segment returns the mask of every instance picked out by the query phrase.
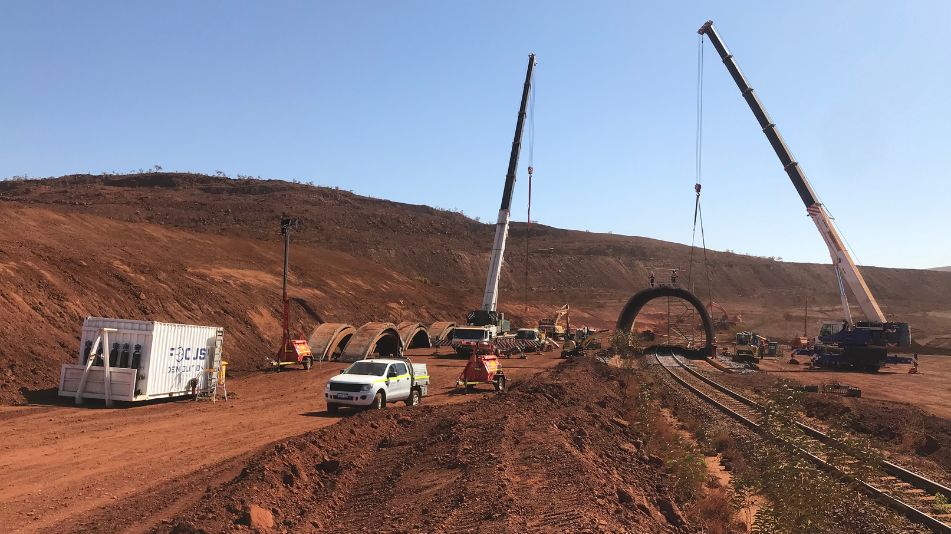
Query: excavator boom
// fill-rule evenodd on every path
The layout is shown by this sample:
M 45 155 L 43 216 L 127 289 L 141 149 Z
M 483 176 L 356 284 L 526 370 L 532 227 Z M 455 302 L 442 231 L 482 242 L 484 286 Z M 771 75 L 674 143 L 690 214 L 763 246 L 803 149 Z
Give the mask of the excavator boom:
M 749 85 L 734 58 L 721 39 L 712 21 L 708 21 L 697 31 L 701 35 L 706 35 L 716 50 L 757 120 L 807 209 L 808 214 L 814 222 L 828 248 L 836 274 L 839 285 L 845 319 L 851 324 L 852 320 L 844 285 L 848 285 L 868 321 L 886 322 L 886 318 L 854 261 L 844 245 L 827 212 L 818 199 L 809 182 L 755 92 Z

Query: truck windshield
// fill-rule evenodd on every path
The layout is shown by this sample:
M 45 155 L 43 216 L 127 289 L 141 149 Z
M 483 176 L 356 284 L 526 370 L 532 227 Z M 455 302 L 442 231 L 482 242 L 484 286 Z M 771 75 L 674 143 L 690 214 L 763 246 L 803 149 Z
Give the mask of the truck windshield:
M 383 376 L 384 373 L 387 367 L 386 363 L 359 361 L 351 365 L 349 368 L 345 370 L 343 374 L 367 375 L 378 376 Z
M 468 329 L 456 328 L 453 332 L 453 339 L 468 340 L 485 340 L 487 331 L 482 329 Z

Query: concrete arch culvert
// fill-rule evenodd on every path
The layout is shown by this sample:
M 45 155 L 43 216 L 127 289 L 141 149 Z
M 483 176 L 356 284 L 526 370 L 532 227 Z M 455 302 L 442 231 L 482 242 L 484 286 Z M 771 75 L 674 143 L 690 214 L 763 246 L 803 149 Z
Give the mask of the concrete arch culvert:
M 385 322 L 368 322 L 356 330 L 341 354 L 339 360 L 346 362 L 352 362 L 375 356 L 390 357 L 402 354 L 402 342 L 396 325 Z
M 687 351 L 691 352 L 697 352 L 704 356 L 713 356 L 715 350 L 714 346 L 715 334 L 712 321 L 706 308 L 698 297 L 686 289 L 668 286 L 661 286 L 642 290 L 631 297 L 621 311 L 617 322 L 616 329 L 623 332 L 630 332 L 633 328 L 636 317 L 647 303 L 657 298 L 670 297 L 680 299 L 690 304 L 699 314 L 702 324 L 705 337 L 705 345 L 698 351 Z
M 324 323 L 314 328 L 308 340 L 308 343 L 316 361 L 329 361 L 338 359 L 356 331 L 354 327 L 345 323 Z
M 417 348 L 432 348 L 432 343 L 429 334 L 425 326 L 421 323 L 407 322 L 401 322 L 397 327 L 401 339 L 402 345 L 404 349 Z
M 438 321 L 433 323 L 428 329 L 428 333 L 432 343 L 435 345 L 448 341 L 452 339 L 452 333 L 456 326 L 456 323 L 447 321 Z

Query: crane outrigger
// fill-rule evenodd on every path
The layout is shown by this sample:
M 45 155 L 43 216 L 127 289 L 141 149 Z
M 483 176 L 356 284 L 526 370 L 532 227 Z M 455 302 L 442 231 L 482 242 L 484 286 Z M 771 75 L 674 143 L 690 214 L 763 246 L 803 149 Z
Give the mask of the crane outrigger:
M 806 207 L 808 216 L 812 219 L 829 251 L 837 280 L 844 317 L 842 324 L 831 323 L 824 325 L 820 333 L 820 341 L 855 348 L 859 347 L 895 345 L 904 346 L 910 345 L 910 329 L 907 323 L 888 321 L 855 262 L 845 246 L 827 211 L 816 195 L 804 173 L 754 91 L 745 78 L 733 56 L 721 39 L 712 21 L 707 21 L 698 29 L 698 34 L 708 37 L 739 89 L 779 159 L 785 171 Z M 846 291 L 846 284 L 850 289 L 867 321 L 854 322 Z M 880 355 L 884 360 L 884 351 L 875 351 L 874 359 Z M 863 355 L 857 359 L 865 360 L 869 359 Z

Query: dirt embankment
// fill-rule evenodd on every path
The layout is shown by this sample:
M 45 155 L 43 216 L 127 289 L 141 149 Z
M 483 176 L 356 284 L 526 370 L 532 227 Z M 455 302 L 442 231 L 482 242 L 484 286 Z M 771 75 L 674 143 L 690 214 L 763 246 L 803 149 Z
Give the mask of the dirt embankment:
M 339 189 L 273 180 L 231 179 L 193 174 L 151 173 L 139 175 L 104 176 L 76 175 L 52 179 L 0 182 L 0 199 L 63 211 L 98 215 L 122 221 L 155 224 L 220 235 L 247 237 L 270 242 L 276 241 L 279 216 L 289 214 L 302 219 L 305 225 L 293 236 L 296 243 L 307 243 L 366 259 L 434 287 L 481 291 L 494 225 L 481 224 L 461 214 L 419 205 L 405 204 L 359 196 Z M 627 298 L 633 290 L 646 286 L 648 265 L 688 267 L 689 247 L 652 239 L 558 229 L 533 224 L 529 238 L 530 300 L 557 303 L 568 297 L 586 304 Z M 771 326 L 778 331 L 799 332 L 803 299 L 808 297 L 811 318 L 839 317 L 837 285 L 828 265 L 787 263 L 731 253 L 710 252 L 712 296 L 725 304 L 731 313 L 744 314 L 750 323 L 791 323 Z M 916 323 L 916 331 L 926 337 L 951 331 L 951 273 L 934 270 L 887 269 L 871 267 L 863 269 L 870 286 L 890 315 Z M 525 246 L 513 246 L 507 251 L 505 270 L 501 282 L 503 292 L 511 292 L 503 302 L 520 303 L 524 296 Z M 515 221 L 510 236 L 511 243 L 525 243 L 526 227 Z M 697 293 L 707 296 L 706 274 L 698 274 Z
M 0 182 L 0 316 L 7 326 L 0 331 L 4 359 L 0 364 L 0 402 L 15 402 L 57 383 L 59 364 L 74 358 L 81 319 L 88 315 L 117 316 L 175 322 L 221 325 L 226 329 L 226 351 L 235 371 L 257 369 L 279 340 L 281 253 L 278 219 L 285 213 L 302 218 L 305 224 L 293 236 L 291 292 L 296 330 L 305 333 L 322 320 L 361 324 L 370 320 L 462 320 L 465 311 L 478 306 L 494 227 L 453 212 L 357 196 L 337 189 L 269 180 L 235 180 L 191 174 L 151 173 L 125 176 L 71 176 L 55 179 Z M 501 279 L 500 307 L 513 318 L 529 325 L 566 302 L 571 302 L 573 323 L 610 327 L 627 297 L 647 285 L 647 265 L 688 265 L 689 247 L 645 238 L 589 233 L 533 225 L 530 236 L 529 291 L 525 292 L 525 226 L 515 223 L 512 232 Z M 770 335 L 791 336 L 802 327 L 802 296 L 808 296 L 813 320 L 838 317 L 836 286 L 828 266 L 786 263 L 727 253 L 711 253 L 712 295 L 733 314 L 743 315 L 745 324 Z M 951 329 L 951 273 L 867 268 L 868 282 L 890 313 L 913 323 L 918 341 L 940 341 Z M 710 294 L 701 282 L 696 291 L 703 296 Z
M 326 381 L 346 367 L 347 363 L 323 362 L 306 372 L 297 368 L 278 373 L 255 373 L 229 380 L 230 400 L 214 403 L 185 400 L 147 403 L 109 409 L 94 401 L 77 408 L 67 398 L 28 406 L 0 406 L 0 524 L 3 532 L 141 532 L 194 507 L 208 487 L 215 488 L 232 480 L 243 469 L 249 457 L 277 441 L 332 425 L 355 414 L 353 410 L 342 410 L 334 415 L 326 413 L 323 395 Z M 413 362 L 428 364 L 431 386 L 424 406 L 471 402 L 491 393 L 491 387 L 479 387 L 476 394 L 459 394 L 454 385 L 467 360 L 430 354 L 432 350 L 409 350 Z M 516 384 L 563 361 L 556 351 L 503 362 L 509 384 Z M 399 403 L 386 409 L 401 412 L 408 410 Z
M 837 423 L 849 429 L 872 437 L 893 452 L 934 462 L 931 470 L 943 471 L 946 475 L 939 480 L 946 481 L 951 470 L 951 420 L 930 414 L 913 405 L 869 399 L 848 399 L 831 395 L 803 396 L 803 403 L 809 416 Z
M 746 374 L 717 374 L 717 379 L 750 390 L 758 396 L 773 390 L 779 381 L 790 381 L 795 385 L 815 385 L 837 383 L 861 388 L 862 397 L 848 398 L 832 394 L 804 393 L 799 397 L 805 414 L 838 429 L 853 431 L 872 439 L 897 462 L 925 473 L 934 473 L 935 478 L 945 483 L 951 472 L 951 409 L 948 405 L 951 392 L 947 377 L 951 374 L 951 356 L 921 356 L 920 374 L 908 374 L 906 366 L 888 367 L 877 373 L 863 373 L 825 370 L 807 371 L 800 366 L 783 365 L 781 361 L 764 359 L 759 366 L 769 372 Z
M 681 514 L 662 470 L 652 465 L 640 447 L 637 433 L 624 419 L 623 374 L 587 358 L 569 362 L 522 383 L 505 394 L 463 404 L 358 414 L 329 428 L 288 440 L 256 454 L 234 480 L 196 500 L 196 507 L 181 518 L 165 523 L 158 532 L 221 532 L 243 525 L 270 528 L 285 532 L 337 530 L 348 532 L 528 532 L 551 531 L 594 532 L 694 532 Z
M 225 328 L 225 358 L 239 370 L 255 369 L 264 364 L 280 337 L 280 244 L 237 237 L 212 236 L 155 225 L 135 225 L 99 217 L 4 205 L 0 207 L 0 315 L 5 326 L 0 331 L 3 358 L 0 362 L 0 401 L 14 402 L 57 384 L 60 363 L 76 358 L 79 330 L 85 316 L 113 316 L 183 323 L 218 325 Z M 382 316 L 394 320 L 401 311 L 391 306 L 402 300 L 415 319 L 430 320 L 449 315 L 454 303 L 446 291 L 434 292 L 400 272 L 342 253 L 303 245 L 296 248 L 296 270 L 292 278 L 295 330 L 307 334 L 313 326 L 326 319 L 362 322 Z

